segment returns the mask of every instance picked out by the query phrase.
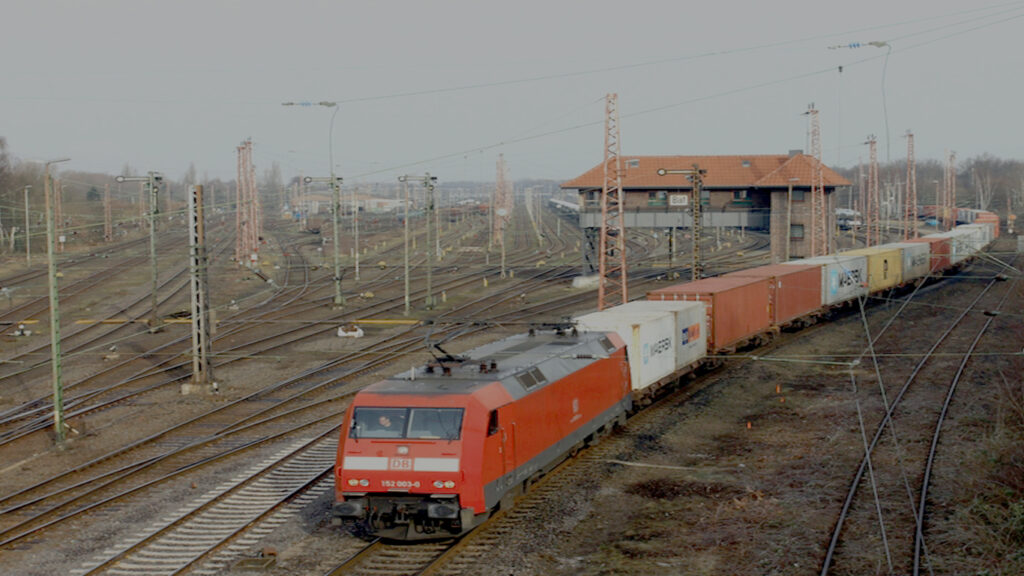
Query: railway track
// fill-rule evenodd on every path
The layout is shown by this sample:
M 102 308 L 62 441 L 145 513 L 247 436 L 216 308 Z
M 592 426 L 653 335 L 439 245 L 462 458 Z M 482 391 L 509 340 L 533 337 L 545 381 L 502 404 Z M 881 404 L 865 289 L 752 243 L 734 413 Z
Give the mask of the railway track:
M 192 445 L 163 435 L 146 439 L 148 443 L 162 443 L 166 445 L 181 445 L 194 456 L 189 458 L 175 461 L 169 456 L 165 458 L 161 454 L 151 455 L 141 455 L 137 452 L 134 461 L 124 464 L 120 467 L 110 467 L 106 471 L 93 475 L 92 480 L 78 480 L 73 483 L 85 486 L 92 483 L 99 483 L 109 487 L 108 492 L 98 493 L 92 499 L 118 491 L 122 492 L 126 498 L 135 493 L 136 497 L 150 487 L 155 490 L 161 485 L 160 474 L 154 469 L 150 469 L 145 476 L 136 472 L 149 469 L 151 460 L 154 465 L 158 462 L 167 469 L 187 470 L 192 471 L 190 461 L 198 465 L 199 462 L 212 461 L 221 455 L 242 457 L 250 446 L 271 445 L 270 440 L 259 440 L 273 437 L 276 443 L 299 442 L 296 439 L 284 436 L 289 433 L 280 431 L 284 421 L 303 415 L 305 425 L 312 426 L 326 425 L 329 418 L 337 418 L 343 407 L 344 398 L 353 392 L 339 390 L 336 384 L 321 383 L 325 389 L 334 385 L 335 396 L 319 400 L 303 399 L 302 394 L 309 390 L 302 390 L 286 399 L 296 403 L 296 408 L 290 409 L 273 397 L 281 390 L 268 391 L 265 397 L 269 400 L 273 399 L 266 411 L 257 411 L 242 418 L 234 417 L 234 423 L 221 423 L 211 426 L 212 420 L 204 423 L 197 422 L 197 433 L 191 435 L 198 437 Z M 95 515 L 104 514 L 103 507 L 108 505 L 103 497 L 99 499 L 102 504 L 94 506 L 70 492 L 59 489 L 52 494 L 67 496 L 62 500 L 30 502 L 29 506 L 51 507 L 51 509 L 62 509 L 70 514 L 53 524 L 46 524 L 49 530 L 57 528 L 66 520 L 88 514 L 89 519 Z M 475 299 L 472 304 L 478 312 L 482 313 L 497 300 L 516 305 L 515 299 L 523 288 L 515 285 L 502 293 L 490 295 L 489 305 L 487 298 Z M 550 314 L 562 309 L 578 308 L 581 299 L 591 299 L 589 295 L 576 295 L 545 305 L 542 310 L 539 305 L 535 313 Z M 40 536 L 35 532 L 19 535 L 9 529 L 4 532 L 6 539 L 3 544 L 24 543 Z M 204 557 L 216 555 L 218 551 L 237 543 L 244 537 L 239 534 L 225 538 L 221 548 L 211 549 L 204 553 Z M 140 543 L 114 561 L 120 564 L 135 557 L 144 549 L 148 549 L 148 545 Z M 340 378 L 350 378 L 355 372 L 338 373 L 340 364 L 332 367 L 335 372 L 332 376 L 335 383 Z M 553 277 L 557 277 L 557 270 L 547 270 L 547 279 L 541 278 L 545 274 L 538 274 L 538 287 Z M 465 309 L 448 314 L 457 321 L 459 315 L 463 316 L 472 311 L 468 304 Z M 166 537 L 175 527 L 158 526 L 153 529 Z M 125 484 L 122 479 L 138 476 L 133 482 L 141 485 L 134 488 L 126 488 L 131 483 Z M 103 462 L 107 458 L 103 458 L 83 466 L 81 470 L 87 470 Z M 519 311 L 506 314 L 507 321 L 516 321 Z M 468 285 L 473 284 L 480 280 L 478 276 L 463 279 Z M 395 309 L 401 304 L 400 296 L 391 299 Z M 242 326 L 252 321 L 239 319 L 237 325 Z M 208 439 L 213 437 L 221 443 L 212 445 Z M 306 409 L 318 404 L 320 412 Z M 298 388 L 314 388 L 321 385 L 316 384 L 311 386 L 298 386 Z M 161 538 L 161 545 L 165 546 L 172 540 L 165 540 Z M 213 427 L 215 434 L 201 431 Z M 303 299 L 309 294 L 301 288 L 294 291 L 306 294 Z M 536 256 L 525 256 L 524 261 L 532 260 Z M 19 510 L 26 510 L 24 506 L 17 504 Z M 276 426 L 278 430 L 273 433 L 269 431 Z M 244 437 L 242 431 L 253 435 Z M 421 346 L 418 336 L 415 343 Z M 189 521 L 184 516 L 178 520 Z M 9 506 L 5 511 L 14 512 Z M 522 279 L 526 276 L 521 274 L 517 279 Z M 180 435 L 188 438 L 189 433 Z M 320 414 L 329 414 L 321 418 Z M 389 275 L 385 272 L 381 277 Z
M 884 331 L 872 337 L 872 346 L 865 354 L 865 358 L 895 349 L 908 349 L 913 360 L 873 359 L 877 376 L 885 375 L 887 382 L 879 382 L 880 401 L 870 402 L 861 391 L 857 409 L 862 421 L 874 417 L 862 404 L 876 406 L 881 413 L 869 442 L 866 436 L 864 454 L 850 484 L 827 546 L 821 570 L 821 575 L 855 573 L 867 568 L 864 562 L 887 567 L 890 572 L 919 574 L 923 570 L 929 570 L 927 546 L 924 541 L 928 485 L 940 442 L 942 428 L 957 387 L 974 351 L 1014 288 L 1016 281 L 1001 283 L 996 270 L 975 296 L 925 349 L 914 351 L 914 344 L 904 340 L 885 342 Z M 915 410 L 905 409 L 907 405 L 929 407 Z M 851 379 L 855 387 L 857 382 L 851 370 Z
M 55 522 L 60 522 L 77 515 L 83 511 L 87 511 L 92 507 L 86 504 L 83 508 L 83 503 L 78 496 L 72 496 L 70 501 L 66 499 L 61 503 L 50 502 L 47 506 L 50 511 L 73 506 L 77 508 L 73 513 L 65 515 Z M 96 478 L 102 482 L 107 480 L 112 483 L 116 483 L 129 474 L 134 473 L 137 467 L 148 467 L 148 462 L 144 459 L 135 464 L 130 464 L 119 469 L 102 475 Z M 21 540 L 27 537 L 33 537 L 34 530 L 24 531 L 22 533 L 12 535 L 12 528 L 8 528 L 5 532 L 6 539 L 4 544 L 8 545 Z M 343 408 L 331 405 L 326 411 L 331 417 L 336 418 Z M 41 502 L 37 498 L 37 501 L 28 502 L 18 506 L 15 509 L 9 508 L 5 511 L 9 513 L 17 509 L 23 509 L 25 505 L 33 506 Z M 54 497 L 65 493 L 62 489 L 50 494 Z M 185 467 L 180 463 L 176 463 L 173 468 L 181 469 Z M 419 348 L 420 342 L 419 338 L 415 338 L 415 343 Z M 47 527 L 54 525 L 48 521 L 45 525 Z M 143 487 L 148 487 L 150 483 L 144 483 Z M 294 414 L 286 414 L 284 415 L 294 417 Z M 240 426 L 241 420 L 236 425 Z M 209 458 L 209 456 L 204 456 L 204 458 Z M 235 444 L 239 443 L 236 439 Z M 135 491 L 130 489 L 128 492 Z M 106 502 L 106 499 L 100 502 Z

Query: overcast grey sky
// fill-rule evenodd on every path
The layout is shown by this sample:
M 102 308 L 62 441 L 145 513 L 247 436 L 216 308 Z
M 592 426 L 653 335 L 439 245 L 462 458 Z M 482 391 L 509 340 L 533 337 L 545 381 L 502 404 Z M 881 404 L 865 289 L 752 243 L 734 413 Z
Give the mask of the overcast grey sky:
M 6 0 L 0 10 L 0 49 L 3 73 L 0 85 L 0 134 L 20 159 L 72 158 L 66 169 L 118 172 L 126 162 L 138 170 L 159 170 L 178 179 L 193 161 L 200 173 L 231 180 L 236 172 L 235 145 L 252 137 L 258 173 L 277 160 L 285 174 L 327 174 L 330 108 L 281 106 L 281 101 L 342 101 L 334 126 L 334 163 L 346 181 L 390 181 L 399 173 L 429 171 L 444 180 L 493 180 L 497 153 L 504 153 L 511 177 L 570 178 L 602 161 L 604 94 L 618 92 L 623 154 L 772 154 L 806 146 L 807 120 L 801 114 L 812 101 L 821 112 L 825 162 L 847 167 L 866 157 L 865 136 L 876 134 L 881 161 L 887 156 L 884 106 L 888 111 L 890 156 L 906 158 L 905 130 L 915 131 L 918 158 L 940 158 L 950 148 L 962 159 L 985 152 L 1004 157 L 1024 158 L 1024 116 L 1020 110 L 1024 65 L 1024 2 L 774 0 L 770 2 L 603 1 L 273 1 Z M 828 49 L 832 45 L 888 41 L 888 48 Z

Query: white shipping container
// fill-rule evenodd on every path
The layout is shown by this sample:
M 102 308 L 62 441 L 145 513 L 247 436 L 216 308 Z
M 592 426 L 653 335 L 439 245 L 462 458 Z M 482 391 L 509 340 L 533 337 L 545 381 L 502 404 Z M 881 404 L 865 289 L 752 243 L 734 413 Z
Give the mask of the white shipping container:
M 866 295 L 868 290 L 867 256 L 847 256 L 840 253 L 786 262 L 785 264 L 802 265 L 820 265 L 822 269 L 822 306 L 837 304 Z
M 947 232 L 935 235 L 940 237 L 949 238 L 950 252 L 950 263 L 954 265 L 958 264 L 969 258 L 973 257 L 978 252 L 980 241 L 980 231 L 976 229 L 972 229 L 968 227 L 958 227 Z
M 706 303 L 690 301 L 644 301 L 638 300 L 619 307 L 625 310 L 653 310 L 671 312 L 675 317 L 675 364 L 676 370 L 682 370 L 706 356 L 707 342 L 707 332 L 703 327 L 706 321 Z
M 930 245 L 926 243 L 906 242 L 883 245 L 886 247 L 891 247 L 900 249 L 902 254 L 902 261 L 903 283 L 909 283 L 928 275 L 930 271 Z
M 978 223 L 976 224 L 964 225 L 957 228 L 965 228 L 973 230 L 977 230 L 978 238 L 979 244 L 980 242 L 979 250 L 983 249 L 986 246 L 994 239 L 994 231 L 991 223 Z
M 634 309 L 623 310 L 624 306 L 618 306 L 575 318 L 576 326 L 580 331 L 599 332 L 617 332 L 626 344 L 630 367 L 632 390 L 642 390 L 674 372 L 676 368 L 674 335 L 676 331 L 674 313 L 654 310 L 644 312 Z

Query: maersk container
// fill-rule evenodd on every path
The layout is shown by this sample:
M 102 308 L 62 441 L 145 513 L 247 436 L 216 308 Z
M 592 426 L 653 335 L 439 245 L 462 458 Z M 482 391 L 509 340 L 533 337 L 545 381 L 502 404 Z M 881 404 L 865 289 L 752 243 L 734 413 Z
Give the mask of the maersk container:
M 676 371 L 674 336 L 676 322 L 673 312 L 651 310 L 646 312 L 619 306 L 576 318 L 576 325 L 579 330 L 586 331 L 616 332 L 626 342 L 630 365 L 631 385 L 633 390 L 642 390 Z
M 908 241 L 898 243 L 886 244 L 885 247 L 892 247 L 901 250 L 902 254 L 902 283 L 906 284 L 912 282 L 929 275 L 930 271 L 930 249 L 928 243 L 912 242 Z
M 702 302 L 670 301 L 634 301 L 619 308 L 625 308 L 634 307 L 639 310 L 651 310 L 666 311 L 672 313 L 676 319 L 675 338 L 675 358 L 677 370 L 683 370 L 704 358 L 707 350 L 707 331 L 704 326 L 706 315 L 706 304 Z
M 902 281 L 902 267 L 903 259 L 901 250 L 890 245 L 881 245 L 844 252 L 843 254 L 867 256 L 868 274 L 867 279 L 869 292 L 874 293 L 900 285 Z
M 933 275 L 939 275 L 945 270 L 951 267 L 950 252 L 950 238 L 938 234 L 931 234 L 915 239 L 908 240 L 907 243 L 918 243 L 927 245 L 930 257 L 930 273 Z
M 765 278 L 752 278 L 720 276 L 668 287 L 648 292 L 647 299 L 654 301 L 698 301 L 706 303 L 708 353 L 732 349 L 755 336 L 770 330 L 771 322 L 769 306 L 770 281 Z
M 772 323 L 777 326 L 784 326 L 796 319 L 813 313 L 822 307 L 822 274 L 820 265 L 775 264 L 728 273 L 725 277 L 734 276 L 756 278 L 768 278 L 770 282 L 770 311 Z
M 865 256 L 851 255 L 847 252 L 791 261 L 783 264 L 789 266 L 799 266 L 812 265 L 821 267 L 822 306 L 831 306 L 856 299 L 867 294 L 867 260 Z

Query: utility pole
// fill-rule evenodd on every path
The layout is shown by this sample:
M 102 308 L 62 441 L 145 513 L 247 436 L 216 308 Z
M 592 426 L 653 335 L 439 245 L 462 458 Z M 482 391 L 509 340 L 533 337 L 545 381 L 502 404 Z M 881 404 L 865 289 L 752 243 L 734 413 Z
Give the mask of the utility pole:
M 956 212 L 956 172 L 955 163 L 956 153 L 952 151 L 948 152 L 945 174 L 946 185 L 945 190 L 945 207 L 943 211 L 945 218 L 946 230 L 952 229 L 956 224 L 957 215 Z
M 31 237 L 30 230 L 29 198 L 29 190 L 33 187 L 27 184 L 24 188 L 24 197 L 25 239 L 26 261 L 26 266 L 31 266 L 30 237 Z
M 192 333 L 192 384 L 200 386 L 213 384 L 213 376 L 210 362 L 211 348 L 211 328 L 210 324 L 207 258 L 206 252 L 203 195 L 203 186 L 194 185 L 189 188 L 188 200 L 190 231 L 190 270 Z
M 51 357 L 53 388 L 53 398 L 55 437 L 58 448 L 62 448 L 65 440 L 65 433 L 60 338 L 59 302 L 55 258 L 53 249 L 54 241 L 54 217 L 50 192 L 51 188 L 50 184 L 49 168 L 51 164 L 70 161 L 70 157 L 51 161 L 45 163 L 44 178 L 44 190 L 46 217 L 49 295 L 50 313 Z
M 404 316 L 410 315 L 410 307 L 409 262 L 409 192 L 408 183 L 404 180 L 400 179 L 403 185 L 404 193 L 404 217 L 403 221 L 404 235 Z
M 59 252 L 63 253 L 65 237 L 63 233 L 64 225 L 64 219 L 62 209 L 63 185 L 59 179 L 55 179 L 51 188 L 53 192 L 53 200 L 55 227 L 55 231 L 57 239 L 57 247 Z
M 359 213 L 358 190 L 358 186 L 353 186 L 352 204 L 354 233 L 354 242 L 355 254 L 354 269 L 355 281 L 360 281 L 360 254 L 359 231 Z
M 702 220 L 701 207 L 703 196 L 703 177 L 707 171 L 699 168 L 698 164 L 694 164 L 692 169 L 672 170 L 662 168 L 657 170 L 659 177 L 671 174 L 687 175 L 692 184 L 691 192 L 692 212 L 693 221 L 692 226 L 692 260 L 691 276 L 694 281 L 701 279 L 703 275 L 703 265 L 701 255 L 701 248 Z
M 113 240 L 112 225 L 112 216 L 110 194 L 110 187 L 108 182 L 105 187 L 104 198 L 104 238 L 105 242 L 109 243 Z
M 303 178 L 303 182 L 307 184 L 315 182 L 326 182 L 331 186 L 332 192 L 332 209 L 333 229 L 334 277 L 333 279 L 335 288 L 334 307 L 342 307 L 346 305 L 345 299 L 342 293 L 341 284 L 340 245 L 339 223 L 340 201 L 340 185 L 343 179 L 337 176 L 333 176 L 333 171 L 331 177 L 318 177 L 316 178 L 307 176 Z
M 431 247 L 431 224 L 434 208 L 434 191 L 437 178 L 427 173 L 422 176 L 402 175 L 397 178 L 403 183 L 410 181 L 419 181 L 426 188 L 427 196 L 427 210 L 426 215 L 427 235 L 426 248 L 427 260 L 426 291 L 427 293 L 425 303 L 427 309 L 433 309 L 434 301 L 432 293 L 432 271 L 434 264 L 434 259 Z M 406 240 L 406 303 L 408 311 L 408 240 Z M 408 216 L 406 211 L 406 225 L 408 228 Z M 409 234 L 406 230 L 406 239 Z M 408 207 L 408 195 L 406 205 Z
M 121 175 L 114 178 L 118 183 L 138 181 L 149 188 L 149 206 L 148 217 L 150 236 L 149 244 L 151 271 L 151 310 L 149 332 L 156 332 L 159 328 L 158 301 L 157 295 L 158 285 L 158 269 L 156 245 L 156 218 L 158 195 L 157 183 L 162 182 L 163 176 L 160 172 L 149 171 L 145 177 Z

